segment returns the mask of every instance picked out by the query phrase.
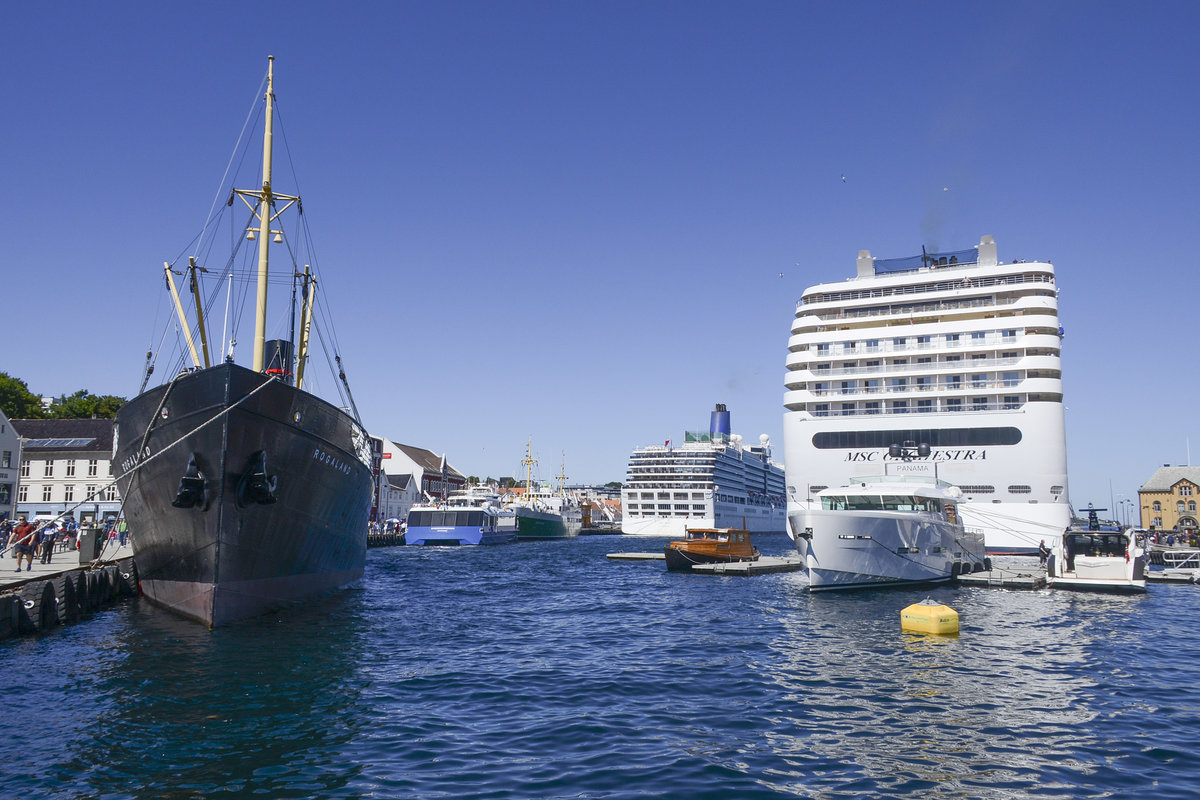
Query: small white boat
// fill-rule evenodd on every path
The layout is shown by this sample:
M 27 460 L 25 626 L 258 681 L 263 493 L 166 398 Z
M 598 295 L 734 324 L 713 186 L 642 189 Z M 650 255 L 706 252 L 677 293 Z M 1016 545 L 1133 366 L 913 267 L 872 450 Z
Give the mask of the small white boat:
M 793 532 L 794 541 L 808 568 L 810 590 L 817 591 L 949 582 L 960 574 L 990 569 L 982 533 L 965 530 L 957 510 L 963 494 L 959 488 L 937 479 L 936 463 L 907 461 L 886 464 L 887 475 L 858 478 L 854 484 L 819 492 L 811 506 L 797 515 L 801 526 Z
M 1148 554 L 1131 529 L 1115 531 L 1068 529 L 1054 548 L 1047 565 L 1048 584 L 1054 588 L 1118 592 L 1146 592 L 1145 572 L 1148 560 Z

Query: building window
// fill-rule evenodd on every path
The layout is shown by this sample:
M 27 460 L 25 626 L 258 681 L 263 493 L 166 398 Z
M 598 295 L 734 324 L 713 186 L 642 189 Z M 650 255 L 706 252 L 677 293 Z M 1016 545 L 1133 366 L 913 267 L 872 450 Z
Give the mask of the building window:
M 933 411 L 933 400 L 929 399 L 922 399 L 917 401 L 917 413 L 929 413 Z
M 43 486 L 42 497 L 42 502 L 49 502 L 52 498 L 52 494 L 53 486 L 49 484 Z M 1180 505 L 1182 506 L 1182 502 Z
M 893 414 L 903 414 L 908 412 L 908 404 L 906 400 L 898 400 L 893 402 L 892 407 Z
M 0 459 L 0 468 L 11 468 L 12 464 L 12 451 L 3 451 L 2 456 Z
M 946 410 L 952 412 L 957 412 L 962 411 L 962 398 L 948 398 L 946 401 Z
M 978 343 L 983 341 L 986 336 L 986 332 L 972 332 L 971 337 L 973 343 Z
M 1186 484 L 1180 485 L 1180 496 L 1187 497 L 1193 495 L 1193 486 Z
M 18 502 L 23 503 L 27 502 L 28 490 L 28 486 L 24 484 L 20 484 L 18 491 Z
M 869 401 L 865 403 L 865 414 L 880 414 L 880 405 L 879 401 Z
M 94 477 L 98 475 L 98 459 L 91 459 L 88 463 L 88 477 Z
M 12 503 L 12 484 L 0 484 L 0 505 L 8 505 Z
M 74 487 L 71 483 L 64 486 L 64 502 L 72 502 L 74 493 Z
M 1152 509 L 1155 512 L 1160 512 L 1162 509 L 1160 501 L 1154 501 Z
M 973 388 L 985 388 L 987 384 L 987 378 L 986 374 L 973 374 L 971 377 L 971 384 Z
M 105 489 L 103 493 L 105 501 L 116 501 L 118 498 L 117 493 L 117 489 L 115 485 L 110 485 Z
M 1197 509 L 1195 501 L 1188 501 L 1188 512 L 1195 512 Z
M 24 478 L 30 477 L 30 461 L 26 461 L 21 464 L 20 471 L 20 476 Z
M 85 500 L 92 500 L 96 499 L 95 495 L 96 487 L 93 485 L 87 485 L 86 488 L 86 495 Z
M 962 376 L 957 375 L 945 376 L 945 384 L 947 389 L 958 390 L 961 386 Z
M 68 459 L 66 462 L 66 477 L 70 478 L 75 476 L 75 459 Z
M 829 412 L 829 404 L 816 404 L 814 408 L 814 415 L 819 416 L 827 416 Z
M 44 477 L 53 477 L 54 471 L 54 461 L 47 459 L 44 464 Z
M 958 346 L 960 339 L 960 334 L 947 334 L 945 338 L 946 343 L 951 346 Z
M 854 390 L 855 385 L 855 381 L 842 381 L 840 387 L 840 394 L 852 394 Z
M 1020 405 L 1018 396 L 1004 396 L 1004 409 L 1009 410 L 1019 409 Z
M 973 410 L 986 410 L 988 405 L 987 397 L 974 397 L 973 400 Z
M 1185 510 L 1185 503 L 1182 501 L 1178 501 L 1176 507 L 1177 513 L 1183 513 Z

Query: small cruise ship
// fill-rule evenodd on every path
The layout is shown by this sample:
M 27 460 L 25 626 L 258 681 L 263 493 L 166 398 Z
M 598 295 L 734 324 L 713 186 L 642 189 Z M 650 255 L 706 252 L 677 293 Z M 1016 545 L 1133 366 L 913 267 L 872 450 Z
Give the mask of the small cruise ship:
M 672 447 L 669 440 L 665 444 L 641 447 L 632 452 L 622 493 L 622 534 L 682 538 L 688 528 L 734 528 L 757 532 L 782 532 L 786 530 L 783 467 L 772 460 L 770 440 L 764 433 L 756 445 L 745 445 L 740 435 L 731 434 L 730 415 L 724 404 L 717 404 L 712 413 L 708 432 L 685 432 L 683 445 Z
M 788 346 L 784 430 L 789 525 L 795 538 L 802 513 L 824 488 L 851 483 L 858 475 L 879 474 L 892 446 L 911 441 L 928 446 L 941 478 L 961 488 L 960 514 L 965 528 L 983 533 L 988 553 L 1036 553 L 1039 541 L 1055 542 L 1070 523 L 1061 363 L 1062 329 L 1059 324 L 1054 266 L 1047 262 L 999 261 L 994 238 L 986 235 L 971 249 L 884 260 L 860 250 L 855 275 L 841 282 L 818 284 L 805 290 L 795 312 Z

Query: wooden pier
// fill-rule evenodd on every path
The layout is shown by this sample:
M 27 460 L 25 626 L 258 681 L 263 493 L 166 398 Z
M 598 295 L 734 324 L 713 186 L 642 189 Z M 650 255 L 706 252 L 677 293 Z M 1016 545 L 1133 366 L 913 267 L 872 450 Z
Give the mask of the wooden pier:
M 641 552 L 611 553 L 607 554 L 607 558 L 611 560 L 628 561 L 665 561 L 665 554 L 660 551 L 658 552 Z
M 1196 584 L 1200 578 L 1200 569 L 1165 568 L 1161 570 L 1146 570 L 1144 577 L 1147 582 L 1181 584 Z
M 1012 589 L 1034 590 L 1046 587 L 1047 579 L 1044 571 L 1038 568 L 1028 569 L 1018 569 L 994 567 L 990 570 L 958 575 L 959 585 Z

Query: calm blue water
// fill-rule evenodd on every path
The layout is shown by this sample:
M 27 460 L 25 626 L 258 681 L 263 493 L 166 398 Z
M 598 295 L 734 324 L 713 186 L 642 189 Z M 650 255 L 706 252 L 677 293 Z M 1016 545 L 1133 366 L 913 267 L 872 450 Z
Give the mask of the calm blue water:
M 285 614 L 210 632 L 133 600 L 47 636 L 0 642 L 6 754 L 0 797 L 200 798 L 218 794 L 280 798 L 978 797 L 1196 797 L 1200 765 L 1199 587 L 1154 585 L 1143 597 L 947 588 L 930 593 L 961 613 L 959 638 L 906 636 L 899 631 L 899 610 L 929 593 L 906 591 L 811 596 L 799 574 L 743 578 L 667 574 L 661 564 L 608 562 L 605 552 L 661 548 L 662 541 L 605 536 L 459 550 L 394 548 L 371 550 L 364 586 Z M 781 535 L 757 540 L 764 553 L 781 553 L 791 547 Z

